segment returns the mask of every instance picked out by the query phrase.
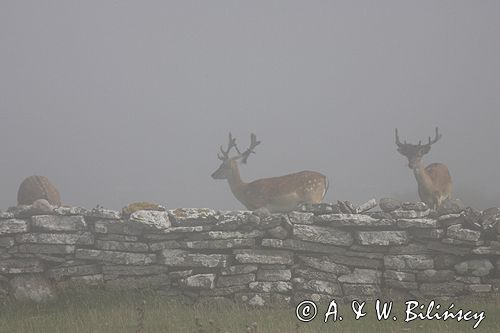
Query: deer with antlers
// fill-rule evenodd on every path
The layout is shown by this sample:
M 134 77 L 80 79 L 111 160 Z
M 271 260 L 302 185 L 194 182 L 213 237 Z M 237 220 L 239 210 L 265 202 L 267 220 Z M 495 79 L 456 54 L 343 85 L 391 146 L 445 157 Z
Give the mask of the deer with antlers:
M 260 179 L 249 183 L 243 182 L 240 176 L 238 165 L 239 159 L 244 165 L 250 156 L 254 151 L 255 147 L 261 143 L 257 140 L 255 134 L 251 133 L 251 142 L 249 148 L 242 153 L 238 148 L 236 144 L 236 140 L 229 132 L 229 142 L 226 150 L 220 147 L 221 152 L 218 156 L 222 163 L 218 169 L 212 174 L 212 178 L 217 179 L 227 179 L 228 183 L 233 194 L 248 210 L 255 210 L 261 208 L 266 208 L 271 212 L 285 212 L 293 210 L 301 203 L 320 203 L 328 190 L 328 181 L 326 177 L 318 172 L 310 171 L 303 171 L 278 177 Z M 229 158 L 229 153 L 233 147 L 238 154 Z
M 396 145 L 398 146 L 398 152 L 408 158 L 408 167 L 412 169 L 418 184 L 418 191 L 420 199 L 432 208 L 437 209 L 441 206 L 444 201 L 450 197 L 452 190 L 452 180 L 448 169 L 446 165 L 439 163 L 433 163 L 424 168 L 422 161 L 422 157 L 430 151 L 431 145 L 437 142 L 442 137 L 437 127 L 436 127 L 434 140 L 429 137 L 428 143 L 423 145 L 421 141 L 417 144 L 400 143 L 397 127 L 395 130 Z

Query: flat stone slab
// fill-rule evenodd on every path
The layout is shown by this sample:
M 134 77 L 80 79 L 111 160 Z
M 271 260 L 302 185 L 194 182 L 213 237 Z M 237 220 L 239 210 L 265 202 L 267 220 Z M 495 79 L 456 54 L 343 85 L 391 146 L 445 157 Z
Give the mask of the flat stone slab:
M 134 211 L 130 216 L 129 219 L 132 222 L 138 223 L 145 228 L 150 228 L 156 230 L 163 230 L 171 227 L 171 223 L 169 219 L 169 215 L 166 211 L 144 210 Z
M 54 231 L 66 232 L 85 231 L 88 229 L 87 225 L 82 216 L 68 216 L 46 215 L 40 215 L 36 216 L 31 216 L 31 223 L 32 227 L 40 230 L 49 232 Z
M 338 247 L 331 245 L 322 244 L 310 242 L 294 239 L 283 239 L 285 240 L 277 239 L 263 239 L 261 243 L 263 247 L 267 247 L 279 249 L 308 252 L 313 252 L 329 254 L 334 253 L 342 254 L 345 253 L 346 249 L 342 247 Z
M 84 259 L 115 263 L 115 264 L 136 265 L 147 265 L 156 262 L 156 254 L 135 253 L 112 251 L 101 250 L 87 249 L 77 249 L 75 255 L 76 259 Z
M 426 269 L 428 270 L 419 271 L 416 275 L 417 281 L 432 282 L 439 282 L 454 281 L 455 279 L 455 271 L 449 270 L 444 270 Z
M 78 232 L 74 233 L 27 233 L 19 235 L 15 237 L 17 243 L 31 243 L 48 244 L 85 245 L 92 245 L 94 242 L 94 235 L 89 232 Z
M 388 255 L 384 257 L 384 264 L 386 269 L 393 270 L 398 270 L 402 271 L 432 269 L 434 268 L 434 262 L 431 255 Z
M 400 228 L 437 228 L 438 226 L 438 221 L 434 219 L 424 218 L 415 218 L 411 219 L 401 218 L 397 220 L 397 226 Z
M 356 214 L 328 214 L 324 215 L 314 216 L 314 222 L 317 223 L 326 224 L 330 226 L 380 226 L 391 226 L 394 224 L 394 220 L 384 219 L 376 219 L 368 215 Z
M 190 226 L 211 224 L 215 224 L 218 220 L 220 214 L 215 211 L 215 210 L 207 208 L 178 208 L 167 211 L 174 226 Z
M 44 267 L 41 261 L 37 259 L 24 259 L 18 258 L 20 259 L 8 259 L 0 260 L 0 274 L 12 274 L 33 273 L 40 273 L 44 271 Z
M 105 280 L 105 285 L 107 288 L 120 289 L 133 289 L 156 288 L 170 285 L 170 280 L 167 274 L 156 274 L 158 275 L 138 276 L 123 276 L 115 279 Z
M 446 253 L 454 255 L 463 256 L 465 256 L 471 253 L 471 248 L 469 247 L 458 246 L 447 244 L 437 241 L 431 241 L 427 243 L 427 248 L 430 250 Z
M 327 257 L 317 257 L 299 256 L 299 258 L 305 265 L 318 270 L 325 272 L 332 273 L 338 275 L 351 273 L 351 270 L 346 266 L 341 264 L 337 264 Z
M 447 232 L 446 233 L 447 237 L 459 240 L 469 241 L 473 241 L 474 242 L 479 240 L 481 236 L 481 232 L 479 231 L 467 229 L 458 224 L 454 225 L 452 225 L 447 228 Z
M 381 294 L 380 286 L 372 284 L 343 284 L 342 287 L 347 300 L 351 300 L 356 299 L 360 301 L 364 301 L 367 298 L 375 297 Z
M 204 267 L 209 268 L 222 267 L 226 267 L 229 259 L 229 255 L 216 254 L 212 254 L 192 253 L 187 251 L 175 249 L 166 249 L 161 251 L 159 258 L 159 263 L 169 266 L 186 267 Z
M 409 239 L 406 231 L 357 231 L 355 233 L 357 241 L 362 245 L 376 245 L 385 246 L 400 245 L 407 244 Z
M 75 253 L 75 245 L 53 244 L 22 244 L 18 246 L 18 251 L 21 253 L 38 253 L 49 254 L 60 255 L 71 254 Z
M 255 272 L 259 269 L 257 265 L 242 264 L 240 265 L 235 265 L 224 268 L 221 271 L 221 275 L 237 275 L 251 273 Z
M 291 283 L 289 282 L 281 281 L 271 282 L 255 281 L 257 282 L 250 282 L 249 285 L 249 289 L 256 292 L 273 293 L 282 293 L 291 291 L 293 288 Z
M 253 273 L 248 273 L 246 274 L 230 275 L 220 276 L 217 280 L 217 287 L 226 287 L 243 285 L 247 286 L 250 282 L 254 282 L 257 276 Z
M 500 255 L 500 242 L 498 241 L 491 241 L 489 246 L 482 246 L 472 249 L 472 253 L 480 255 Z
M 290 251 L 272 250 L 248 249 L 250 250 L 234 250 L 235 257 L 236 261 L 246 264 L 280 264 L 287 265 L 293 263 L 293 255 Z
M 401 271 L 386 270 L 383 274 L 384 279 L 389 280 L 403 281 L 410 282 L 414 282 L 416 281 L 416 277 L 414 273 L 403 272 Z
M 302 266 L 294 268 L 293 272 L 293 276 L 296 277 L 300 277 L 304 279 L 305 280 L 322 280 L 327 281 L 338 282 L 336 274 L 324 272 L 308 267 L 303 267 Z
M 95 208 L 87 212 L 86 217 L 89 217 L 95 219 L 105 219 L 118 220 L 122 218 L 121 212 L 109 209 L 104 209 L 106 208 L 98 207 L 100 208 Z
M 235 231 L 210 231 L 202 233 L 195 234 L 191 234 L 186 237 L 190 240 L 200 240 L 231 239 L 241 239 L 256 238 L 263 237 L 265 233 L 260 230 L 254 230 L 249 232 Z
M 67 266 L 52 268 L 47 271 L 47 276 L 56 280 L 62 279 L 63 277 L 72 276 L 92 275 L 101 273 L 101 269 L 99 265 L 93 264 L 83 265 Z
M 398 209 L 391 212 L 390 213 L 393 218 L 398 219 L 415 219 L 427 217 L 430 213 L 430 210 L 422 211 L 407 210 L 399 209 Z
M 343 283 L 360 284 L 380 284 L 382 274 L 380 271 L 369 269 L 365 269 L 355 268 L 353 272 L 349 274 L 339 276 L 338 281 Z
M 460 282 L 445 282 L 441 283 L 422 283 L 419 289 L 421 293 L 427 296 L 456 296 L 463 293 L 465 288 L 464 284 Z
M 257 272 L 257 276 L 256 276 L 258 281 L 288 281 L 292 278 L 292 274 L 290 269 L 259 269 Z
M 28 225 L 26 221 L 19 219 L 9 219 L 5 220 L 1 220 L 0 223 L 0 235 L 13 234 L 27 232 L 28 230 Z
M 302 278 L 294 279 L 293 285 L 297 291 L 307 291 L 329 295 L 333 296 L 337 296 L 342 295 L 342 290 L 340 284 L 335 282 L 319 280 L 306 280 Z
M 135 266 L 130 265 L 102 265 L 102 272 L 104 275 L 105 279 L 107 279 L 107 276 L 115 277 L 120 276 L 130 276 L 151 275 L 155 275 L 165 273 L 167 273 L 168 269 L 166 266 L 160 265 Z
M 251 248 L 255 247 L 255 239 L 251 238 L 246 239 L 230 239 L 212 240 L 208 240 L 190 241 L 180 242 L 181 248 L 192 249 L 221 249 L 244 248 Z
M 184 246 L 182 246 L 180 241 L 174 240 L 166 240 L 166 241 L 151 243 L 149 247 L 151 251 L 158 251 L 166 249 L 179 249 Z
M 333 228 L 309 225 L 303 225 L 295 224 L 293 227 L 293 236 L 301 240 L 321 243 L 342 246 L 350 246 L 354 241 L 350 233 L 348 232 Z
M 440 239 L 444 236 L 445 232 L 445 231 L 441 229 L 437 229 L 429 228 L 427 229 L 417 229 L 409 230 L 410 234 L 414 237 L 418 238 L 435 239 Z
M 181 280 L 180 284 L 188 288 L 203 289 L 213 289 L 215 285 L 215 274 L 209 274 L 211 273 L 207 274 L 199 274 L 193 275 Z
M 148 244 L 139 242 L 135 242 L 113 241 L 107 241 L 97 240 L 95 245 L 97 249 L 104 250 L 114 251 L 135 252 L 148 252 L 149 248 Z
M 97 220 L 94 225 L 96 233 L 107 234 L 109 233 L 114 234 L 128 235 L 137 236 L 142 234 L 143 229 L 139 223 L 125 222 L 121 220 L 115 220 L 109 219 L 111 220 Z
M 294 212 L 289 212 L 288 215 L 289 221 L 293 224 L 307 224 L 309 225 L 314 223 L 314 215 L 313 213 L 309 213 L 293 211 Z

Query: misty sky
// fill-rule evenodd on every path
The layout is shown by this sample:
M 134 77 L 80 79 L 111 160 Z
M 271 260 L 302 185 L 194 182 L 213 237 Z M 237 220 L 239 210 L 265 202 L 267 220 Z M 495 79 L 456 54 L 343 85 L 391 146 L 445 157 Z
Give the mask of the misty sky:
M 243 148 L 253 131 L 262 142 L 240 173 L 245 181 L 314 169 L 329 176 L 331 186 L 324 201 L 349 200 L 359 204 L 373 197 L 395 196 L 409 201 L 418 199 L 416 182 L 405 158 L 397 153 L 394 141 L 394 127 L 399 127 L 401 137 L 410 141 L 426 140 L 438 125 L 443 137 L 424 158 L 424 163 L 439 162 L 447 164 L 455 184 L 454 196 L 480 209 L 500 205 L 500 19 L 500 1 L 145 1 L 0 1 L 0 210 L 16 204 L 17 187 L 26 176 L 37 174 L 48 176 L 61 192 L 62 202 L 91 208 L 99 204 L 116 210 L 133 201 L 154 201 L 170 207 L 208 207 L 239 210 L 243 207 L 232 195 L 226 182 L 213 180 L 210 175 L 219 165 L 218 146 L 225 143 L 230 130 Z

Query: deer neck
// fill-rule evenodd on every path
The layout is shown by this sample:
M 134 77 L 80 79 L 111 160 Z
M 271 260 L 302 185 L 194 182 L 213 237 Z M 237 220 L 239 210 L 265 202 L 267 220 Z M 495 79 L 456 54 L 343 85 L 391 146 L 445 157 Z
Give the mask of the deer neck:
M 419 186 L 425 189 L 429 189 L 431 187 L 432 183 L 430 178 L 426 171 L 422 161 L 421 160 L 417 163 L 416 167 L 413 170 L 416 180 Z
M 230 188 L 234 196 L 241 202 L 243 202 L 243 192 L 247 185 L 246 183 L 242 181 L 240 174 L 239 169 L 237 165 L 235 165 L 232 169 L 231 175 L 227 178 Z

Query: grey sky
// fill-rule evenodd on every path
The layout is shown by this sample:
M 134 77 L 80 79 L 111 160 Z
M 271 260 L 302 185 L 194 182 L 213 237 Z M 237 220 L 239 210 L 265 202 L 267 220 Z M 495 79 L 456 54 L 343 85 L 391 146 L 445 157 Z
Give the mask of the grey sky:
M 209 175 L 220 165 L 216 156 L 219 144 L 226 144 L 229 129 L 242 147 L 248 143 L 251 131 L 263 142 L 241 171 L 244 180 L 281 175 L 306 169 L 320 171 L 329 177 L 331 185 L 325 201 L 350 200 L 358 203 L 374 197 L 393 196 L 411 200 L 417 199 L 416 182 L 405 158 L 395 151 L 394 126 L 410 141 L 425 140 L 439 126 L 443 136 L 423 161 L 447 163 L 456 187 L 454 196 L 478 208 L 500 205 L 500 130 L 500 1 L 448 1 L 0 1 L 0 207 L 15 205 L 17 189 L 23 178 L 34 173 L 48 176 L 58 187 L 65 203 L 93 207 L 97 204 L 117 209 L 132 201 L 152 200 L 173 207 L 243 208 L 232 195 L 226 182 L 212 180 Z

